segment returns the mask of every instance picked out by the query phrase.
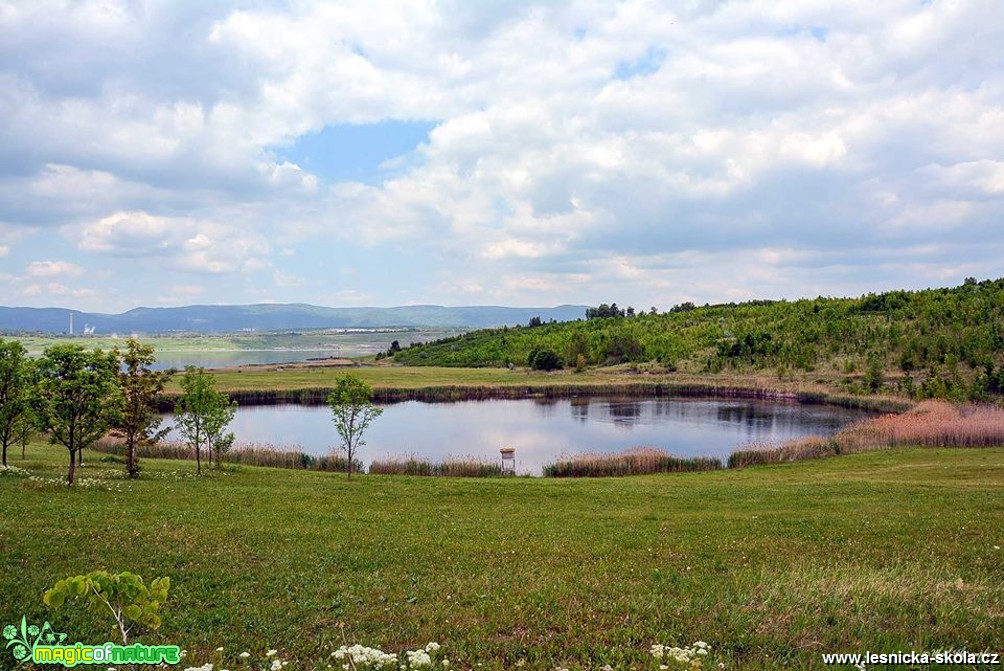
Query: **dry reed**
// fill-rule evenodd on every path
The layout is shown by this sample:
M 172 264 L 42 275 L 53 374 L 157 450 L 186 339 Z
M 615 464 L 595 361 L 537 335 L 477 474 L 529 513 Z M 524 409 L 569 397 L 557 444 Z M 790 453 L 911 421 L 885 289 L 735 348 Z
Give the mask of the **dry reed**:
M 631 449 L 617 454 L 587 454 L 579 455 L 544 466 L 542 474 L 546 477 L 601 477 L 673 472 L 716 470 L 722 468 L 721 462 L 716 458 L 701 457 L 689 458 L 677 457 L 666 452 L 655 448 L 644 447 Z
M 348 463 L 344 456 L 336 454 L 319 457 L 305 453 L 299 446 L 287 446 L 264 443 L 241 443 L 221 455 L 222 462 L 243 465 L 334 472 L 345 472 Z M 137 447 L 137 456 L 141 458 L 174 459 L 187 460 L 194 459 L 194 451 L 183 443 L 172 441 L 163 441 L 153 445 Z M 125 453 L 125 447 L 121 440 L 107 437 L 95 444 L 92 449 L 121 456 Z M 362 464 L 357 458 L 353 463 L 353 472 L 362 472 Z M 218 455 L 213 454 L 214 461 Z
M 487 461 L 472 456 L 462 457 L 449 457 L 441 463 L 435 463 L 413 456 L 403 458 L 395 458 L 371 462 L 369 473 L 382 474 L 432 476 L 469 477 L 496 477 L 502 475 L 501 465 L 493 461 Z
M 759 464 L 784 462 L 901 446 L 944 447 L 980 447 L 1004 445 L 1004 408 L 988 405 L 955 405 L 941 400 L 928 400 L 901 414 L 890 414 L 854 423 L 829 439 L 812 437 L 790 441 L 780 444 L 751 444 L 730 454 L 728 468 L 737 468 Z

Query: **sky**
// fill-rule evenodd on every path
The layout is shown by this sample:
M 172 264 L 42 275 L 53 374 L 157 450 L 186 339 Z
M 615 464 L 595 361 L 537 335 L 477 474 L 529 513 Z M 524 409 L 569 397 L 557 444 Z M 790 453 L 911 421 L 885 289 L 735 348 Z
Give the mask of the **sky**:
M 519 0 L 363 2 L 146 0 L 0 1 L 0 304 L 117 312 L 140 306 L 301 302 L 328 306 L 617 304 L 664 310 L 676 304 L 863 294 L 870 291 L 952 285 L 1004 275 L 1004 2 L 997 0 L 717 0 L 524 2 Z

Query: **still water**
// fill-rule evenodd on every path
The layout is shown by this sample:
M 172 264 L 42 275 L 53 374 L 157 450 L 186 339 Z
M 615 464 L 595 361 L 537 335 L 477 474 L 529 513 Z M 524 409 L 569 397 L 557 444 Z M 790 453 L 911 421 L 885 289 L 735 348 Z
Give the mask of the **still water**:
M 664 449 L 678 456 L 726 456 L 743 443 L 780 441 L 811 435 L 830 436 L 848 423 L 871 416 L 867 412 L 830 406 L 743 400 L 703 399 L 625 399 L 591 398 L 470 401 L 451 403 L 428 403 L 412 401 L 388 405 L 365 433 L 366 444 L 358 455 L 366 467 L 374 460 L 414 455 L 435 462 L 468 455 L 495 461 L 501 447 L 514 447 L 518 472 L 539 475 L 543 465 L 573 454 L 616 452 L 633 447 L 646 446 Z M 314 455 L 325 455 L 339 443 L 329 408 L 291 405 L 238 408 L 232 427 L 239 443 L 253 442 L 296 447 Z
M 330 349 L 296 350 L 229 350 L 169 351 L 157 354 L 157 360 L 153 368 L 157 370 L 165 370 L 171 368 L 182 370 L 188 365 L 207 368 L 219 368 L 250 365 L 295 363 L 315 359 L 345 356 L 356 356 L 370 352 L 359 352 L 357 348 L 328 348 Z

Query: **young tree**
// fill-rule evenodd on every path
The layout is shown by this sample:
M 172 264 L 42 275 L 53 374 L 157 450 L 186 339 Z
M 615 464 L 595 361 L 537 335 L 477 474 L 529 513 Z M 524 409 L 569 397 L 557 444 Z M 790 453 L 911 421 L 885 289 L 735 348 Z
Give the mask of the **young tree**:
M 149 345 L 143 345 L 133 339 L 129 339 L 124 354 L 116 348 L 115 352 L 125 365 L 125 369 L 119 371 L 118 376 L 125 400 L 122 416 L 115 432 L 126 441 L 126 468 L 129 478 L 136 478 L 139 474 L 137 447 L 156 444 L 170 429 L 158 430 L 163 420 L 156 407 L 156 400 L 171 376 L 170 371 L 153 371 L 149 368 L 155 361 L 154 348 Z
M 29 404 L 17 422 L 15 430 L 15 440 L 21 447 L 21 458 L 24 459 L 27 444 L 29 443 L 34 433 L 37 422 L 33 411 Z
M 17 341 L 5 341 L 0 337 L 0 446 L 2 446 L 2 466 L 7 467 L 7 451 L 9 444 L 15 444 L 20 435 L 20 430 L 26 420 L 26 413 L 28 409 L 28 392 L 30 380 L 29 368 L 30 364 L 25 348 Z
M 50 433 L 50 441 L 66 446 L 70 457 L 68 484 L 72 485 L 75 479 L 75 459 L 83 450 L 105 434 L 120 419 L 123 399 L 117 376 L 119 364 L 116 354 L 95 349 L 89 352 L 79 345 L 56 345 L 45 350 L 36 365 L 36 385 L 33 397 L 33 404 L 39 426 Z
M 381 414 L 382 410 L 373 405 L 372 400 L 373 393 L 371 387 L 361 380 L 351 375 L 347 375 L 339 378 L 334 389 L 326 399 L 333 413 L 333 419 L 342 442 L 341 449 L 346 452 L 348 478 L 351 479 L 353 462 L 359 448 L 366 444 L 362 439 L 363 433 L 370 423 Z
M 237 405 L 224 393 L 215 390 L 215 379 L 202 368 L 187 366 L 180 383 L 184 394 L 175 404 L 175 425 L 190 447 L 194 448 L 197 461 L 197 473 L 201 474 L 201 453 L 203 448 L 207 449 L 212 464 L 212 450 L 216 449 L 218 453 L 224 451 L 234 442 L 234 434 L 225 432 L 227 427 L 233 419 Z

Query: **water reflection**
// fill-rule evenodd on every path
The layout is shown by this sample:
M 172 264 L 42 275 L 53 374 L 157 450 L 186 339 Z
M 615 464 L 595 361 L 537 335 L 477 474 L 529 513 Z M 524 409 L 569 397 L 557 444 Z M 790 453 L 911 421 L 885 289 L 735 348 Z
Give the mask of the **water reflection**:
M 864 412 L 834 407 L 762 402 L 753 400 L 573 398 L 569 399 L 502 400 L 428 404 L 414 401 L 385 406 L 384 414 L 369 428 L 360 456 L 365 464 L 377 459 L 414 454 L 438 462 L 450 456 L 470 455 L 497 461 L 501 446 L 515 447 L 518 472 L 539 474 L 542 466 L 562 456 L 585 452 L 614 452 L 637 446 L 654 446 L 681 456 L 726 456 L 741 443 L 778 441 L 809 435 L 831 435 L 841 427 L 868 415 Z M 297 445 L 308 452 L 322 456 L 338 443 L 327 407 L 287 406 L 239 408 L 233 426 L 239 441 Z
M 631 400 L 633 401 L 618 401 L 607 403 L 607 415 L 614 425 L 630 429 L 634 427 L 640 420 L 642 416 L 642 401 Z

